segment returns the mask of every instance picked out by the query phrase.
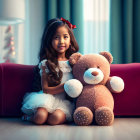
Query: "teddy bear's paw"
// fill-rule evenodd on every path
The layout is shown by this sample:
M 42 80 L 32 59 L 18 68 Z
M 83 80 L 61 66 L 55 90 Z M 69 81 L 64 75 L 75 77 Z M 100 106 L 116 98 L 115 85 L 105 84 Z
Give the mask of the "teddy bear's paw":
M 82 126 L 86 126 L 91 124 L 93 120 L 93 114 L 91 110 L 89 108 L 85 107 L 79 107 L 75 110 L 74 114 L 73 118 L 74 116 L 74 122 L 78 125 Z
M 83 89 L 83 85 L 82 84 L 79 80 L 75 79 L 70 79 L 72 80 L 68 80 L 64 85 L 64 89 L 67 94 L 71 97 L 74 98 L 78 97 L 81 93 Z
M 114 115 L 112 110 L 108 107 L 102 107 L 98 108 L 95 112 L 95 118 L 96 122 L 98 125 L 107 126 L 112 124 L 114 120 Z
M 111 77 L 110 82 L 110 84 L 112 92 L 117 93 L 119 93 L 123 91 L 124 87 L 124 82 L 122 78 L 116 76 L 112 76 L 114 77 Z

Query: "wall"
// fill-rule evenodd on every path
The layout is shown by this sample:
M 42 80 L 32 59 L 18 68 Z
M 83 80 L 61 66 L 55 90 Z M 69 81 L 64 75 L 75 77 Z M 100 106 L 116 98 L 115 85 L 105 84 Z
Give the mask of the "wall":
M 38 54 L 41 42 L 41 39 L 44 28 L 46 23 L 45 14 L 45 0 L 26 0 L 26 14 L 25 31 L 25 39 L 24 56 L 24 64 L 26 64 L 33 65 L 38 63 Z

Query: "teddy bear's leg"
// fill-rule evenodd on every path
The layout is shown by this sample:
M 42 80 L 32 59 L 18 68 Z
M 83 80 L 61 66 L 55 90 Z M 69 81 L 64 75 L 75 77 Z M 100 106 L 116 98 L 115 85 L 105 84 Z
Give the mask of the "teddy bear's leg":
M 95 114 L 95 119 L 97 124 L 99 125 L 108 126 L 106 125 L 111 125 L 113 123 L 114 119 L 114 114 L 112 110 L 108 107 L 98 107 L 100 108 L 96 109 Z
M 86 126 L 91 124 L 93 120 L 93 114 L 91 110 L 89 108 L 85 107 L 79 107 L 75 110 L 74 114 L 73 119 L 74 117 L 74 122 L 78 125 L 82 126 Z

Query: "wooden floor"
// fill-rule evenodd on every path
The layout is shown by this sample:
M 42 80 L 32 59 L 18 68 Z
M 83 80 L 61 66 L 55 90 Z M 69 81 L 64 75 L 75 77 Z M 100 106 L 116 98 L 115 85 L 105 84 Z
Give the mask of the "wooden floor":
M 73 125 L 75 124 L 65 125 L 51 126 L 47 125 L 39 126 L 34 125 L 31 123 L 27 122 L 23 122 L 18 118 L 11 118 L 13 119 L 5 118 L 0 118 L 0 140 L 140 140 L 140 118 L 115 118 L 114 124 L 111 126 L 99 126 L 95 125 L 89 126 L 84 126 L 84 127 Z

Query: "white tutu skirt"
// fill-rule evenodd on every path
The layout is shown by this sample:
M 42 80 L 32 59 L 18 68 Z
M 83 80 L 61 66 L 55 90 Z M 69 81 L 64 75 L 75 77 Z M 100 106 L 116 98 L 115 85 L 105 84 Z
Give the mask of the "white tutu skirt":
M 31 115 L 35 112 L 38 107 L 42 107 L 46 108 L 49 113 L 53 113 L 56 109 L 60 109 L 61 110 L 65 113 L 66 117 L 67 122 L 68 121 L 72 121 L 73 120 L 72 117 L 73 112 L 74 108 L 74 104 L 69 101 L 68 100 L 59 98 L 59 95 L 58 97 L 54 95 L 43 93 L 41 90 L 40 92 L 36 92 L 28 93 L 26 94 L 23 100 L 23 101 L 22 105 L 23 104 L 21 109 L 23 113 L 28 114 L 26 115 Z

